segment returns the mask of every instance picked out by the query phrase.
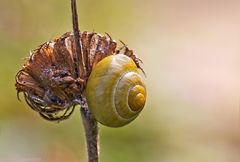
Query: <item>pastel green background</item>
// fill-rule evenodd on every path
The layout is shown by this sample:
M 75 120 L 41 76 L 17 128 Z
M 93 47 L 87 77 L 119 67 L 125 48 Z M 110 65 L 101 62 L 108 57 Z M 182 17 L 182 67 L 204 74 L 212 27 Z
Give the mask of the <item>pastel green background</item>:
M 232 0 L 211 1 L 171 0 L 123 0 L 119 1 L 101 0 L 78 0 L 78 9 L 80 30 L 94 31 L 102 33 L 107 32 L 116 40 L 122 39 L 144 62 L 144 68 L 147 75 L 146 81 L 148 92 L 147 104 L 140 116 L 133 122 L 125 127 L 116 129 L 100 126 L 101 150 L 100 162 L 107 162 L 240 162 L 240 115 L 239 111 L 240 91 L 240 2 Z M 86 162 L 86 153 L 83 130 L 78 108 L 68 120 L 58 123 L 51 123 L 43 119 L 28 107 L 25 102 L 19 102 L 16 97 L 16 93 L 14 85 L 15 81 L 14 77 L 24 62 L 24 58 L 29 57 L 29 51 L 34 49 L 42 43 L 55 38 L 67 31 L 71 30 L 70 0 L 0 0 L 0 7 L 0 156 L 0 162 Z

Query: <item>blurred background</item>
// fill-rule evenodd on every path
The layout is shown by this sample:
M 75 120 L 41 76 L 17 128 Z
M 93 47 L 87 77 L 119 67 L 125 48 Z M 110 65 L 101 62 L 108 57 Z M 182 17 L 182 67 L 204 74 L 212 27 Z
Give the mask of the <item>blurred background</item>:
M 100 0 L 78 0 L 79 21 L 81 30 L 94 31 L 101 33 L 107 32 L 116 40 L 122 39 L 144 61 L 144 68 L 147 75 L 146 81 L 148 90 L 147 104 L 140 116 L 132 123 L 122 128 L 114 129 L 100 126 L 101 151 L 100 162 L 107 162 L 240 162 L 240 36 L 240 2 L 232 0 L 195 0 L 124 0 L 118 1 Z M 25 102 L 19 102 L 16 96 L 14 76 L 24 63 L 24 58 L 29 56 L 29 51 L 34 49 L 42 43 L 60 36 L 67 31 L 72 31 L 70 7 L 70 0 L 0 0 L 0 7 L 0 141 L 0 162 L 86 162 L 87 158 L 82 125 L 78 108 L 68 120 L 58 123 L 53 123 L 46 121 L 28 107 Z

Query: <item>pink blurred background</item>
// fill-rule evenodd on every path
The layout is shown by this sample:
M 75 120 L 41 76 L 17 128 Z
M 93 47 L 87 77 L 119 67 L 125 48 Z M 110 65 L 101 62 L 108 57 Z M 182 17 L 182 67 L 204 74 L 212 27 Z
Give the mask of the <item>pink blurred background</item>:
M 144 68 L 147 74 L 146 82 L 148 89 L 148 95 L 147 104 L 141 115 L 131 125 L 118 129 L 112 129 L 101 126 L 101 161 L 128 162 L 222 162 L 240 162 L 240 156 L 240 7 L 240 1 L 235 0 L 212 0 L 208 1 L 192 0 L 160 0 L 104 1 L 91 0 L 87 1 L 79 0 L 79 19 L 82 30 L 94 31 L 103 33 L 107 32 L 116 40 L 120 39 L 127 43 L 129 48 L 133 49 L 144 62 Z M 14 76 L 23 62 L 22 58 L 28 56 L 28 52 L 42 43 L 60 35 L 65 32 L 71 30 L 71 22 L 69 1 L 47 0 L 38 1 L 28 0 L 9 1 L 4 0 L 0 2 L 0 55 L 1 56 L 0 65 L 0 161 L 7 162 L 34 161 L 65 162 L 86 161 L 86 155 L 83 132 L 78 109 L 69 120 L 58 124 L 45 121 L 37 114 L 29 109 L 25 103 L 17 101 L 14 86 Z

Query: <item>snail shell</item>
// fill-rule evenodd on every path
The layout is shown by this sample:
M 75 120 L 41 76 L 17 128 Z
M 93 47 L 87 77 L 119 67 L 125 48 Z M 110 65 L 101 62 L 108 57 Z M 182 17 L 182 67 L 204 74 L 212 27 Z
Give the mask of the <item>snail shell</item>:
M 139 75 L 137 66 L 131 58 L 122 54 L 118 54 L 109 56 L 100 61 L 94 68 L 91 73 L 87 83 L 86 90 L 86 96 L 90 111 L 92 112 L 97 121 L 101 123 L 106 126 L 113 127 L 118 127 L 123 126 L 129 123 L 137 117 L 143 108 L 145 104 L 146 98 L 146 89 L 141 76 Z

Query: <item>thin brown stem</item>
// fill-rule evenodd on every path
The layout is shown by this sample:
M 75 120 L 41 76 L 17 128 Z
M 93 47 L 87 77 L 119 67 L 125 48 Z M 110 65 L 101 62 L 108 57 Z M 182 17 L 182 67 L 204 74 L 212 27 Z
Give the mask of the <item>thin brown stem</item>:
M 85 107 L 85 108 L 83 107 L 80 109 L 83 123 L 85 131 L 86 140 L 87 144 L 88 156 L 88 161 L 91 162 L 98 162 L 99 156 L 99 142 L 98 137 L 99 139 L 98 133 L 98 129 L 97 122 L 92 115 L 90 111 Z
M 71 0 L 72 19 L 73 27 L 74 38 L 75 42 L 76 50 L 76 60 L 74 60 L 74 61 L 76 65 L 77 78 L 78 77 L 83 78 L 83 77 L 85 73 L 83 53 L 82 52 L 80 38 L 80 31 L 78 25 L 78 18 L 77 11 L 76 0 Z M 80 66 L 80 70 L 79 68 Z
M 81 107 L 81 110 L 80 108 L 83 123 L 85 132 L 87 146 L 88 154 L 88 161 L 91 162 L 98 162 L 99 157 L 98 159 L 99 154 L 98 145 L 99 140 L 98 139 L 98 129 L 97 122 L 93 116 L 92 117 L 91 113 L 88 108 L 86 101 L 82 101 L 82 103 L 80 103 Z M 86 72 L 85 62 L 82 50 L 80 32 L 78 25 L 78 18 L 77 11 L 76 0 L 71 0 L 72 20 L 74 37 L 76 49 L 76 55 L 74 59 L 75 64 L 76 76 L 81 78 L 82 79 L 86 76 Z

